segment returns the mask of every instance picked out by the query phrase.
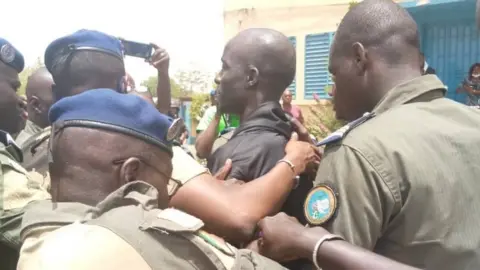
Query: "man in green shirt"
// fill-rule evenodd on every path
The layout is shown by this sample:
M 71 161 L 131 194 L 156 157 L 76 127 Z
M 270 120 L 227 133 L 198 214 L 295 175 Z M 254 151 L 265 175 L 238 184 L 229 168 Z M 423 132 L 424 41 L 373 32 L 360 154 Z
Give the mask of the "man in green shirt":
M 222 114 L 217 111 L 216 91 L 213 89 L 210 93 L 210 98 L 212 106 L 206 109 L 197 127 L 196 151 L 198 158 L 207 158 L 215 149 L 224 144 L 232 133 L 234 128 L 238 127 L 240 124 L 240 120 L 238 116 L 234 115 Z

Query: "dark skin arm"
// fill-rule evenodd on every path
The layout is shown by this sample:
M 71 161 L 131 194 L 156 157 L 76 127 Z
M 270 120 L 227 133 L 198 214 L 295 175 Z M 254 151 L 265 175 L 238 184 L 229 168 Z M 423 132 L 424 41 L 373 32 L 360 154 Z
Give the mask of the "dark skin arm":
M 318 240 L 329 232 L 321 227 L 311 228 L 304 227 L 294 218 L 282 213 L 272 217 L 267 217 L 259 222 L 260 234 L 262 238 L 251 246 L 262 254 L 273 259 L 277 260 L 297 258 L 303 258 L 312 260 L 313 251 Z M 393 270 L 420 270 L 417 268 L 412 267 L 397 262 L 364 249 L 354 246 L 343 240 L 332 240 L 323 242 L 317 253 L 317 261 L 323 270 L 335 269 L 336 270 L 386 269 Z
M 291 136 L 294 138 L 287 144 L 285 158 L 295 164 L 295 173 L 286 163 L 279 163 L 266 175 L 244 184 L 227 184 L 214 178 L 208 174 L 201 175 L 191 180 L 185 185 L 179 189 L 170 202 L 170 206 L 178 208 L 198 217 L 204 221 L 207 229 L 235 244 L 242 244 L 251 240 L 258 221 L 264 217 L 278 212 L 295 184 L 294 176 L 304 171 L 307 164 L 311 162 L 318 162 L 320 157 L 317 149 L 308 143 L 297 141 L 296 136 Z
M 209 157 L 211 153 L 214 142 L 217 137 L 217 131 L 218 127 L 221 117 L 217 109 L 217 113 L 214 118 L 209 124 L 206 130 L 197 135 L 195 146 L 197 156 L 202 159 L 205 159 Z
M 164 114 L 167 114 L 170 108 L 171 96 L 171 90 L 169 74 L 169 62 L 170 58 L 166 50 L 162 48 L 155 44 L 151 44 L 155 51 L 149 61 L 151 65 L 157 69 L 157 75 L 158 79 L 157 86 L 157 97 L 159 97 L 157 100 L 157 107 L 158 111 Z

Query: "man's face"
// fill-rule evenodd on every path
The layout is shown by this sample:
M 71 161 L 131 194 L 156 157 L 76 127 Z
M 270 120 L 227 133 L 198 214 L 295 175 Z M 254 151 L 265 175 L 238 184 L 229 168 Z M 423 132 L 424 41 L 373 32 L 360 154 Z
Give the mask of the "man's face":
M 0 71 L 0 129 L 13 134 L 17 133 L 24 128 L 27 115 L 24 102 L 22 100 L 17 94 L 17 90 L 20 86 L 18 74 L 16 70 L 7 66 L 1 66 Z
M 282 96 L 282 100 L 284 104 L 291 104 L 292 100 L 292 95 L 290 91 L 286 90 Z
M 29 119 L 31 120 L 41 127 L 47 126 L 49 125 L 48 116 L 48 112 L 50 108 L 53 103 L 53 94 L 52 90 L 53 78 L 49 74 L 45 74 L 45 75 L 37 77 L 28 81 L 26 90 L 27 94 L 30 93 L 28 102 L 27 106 L 27 110 L 29 114 Z M 36 123 L 35 120 L 41 122 Z M 34 115 L 38 115 L 36 116 L 34 120 Z
M 228 113 L 235 113 L 239 114 L 243 112 L 244 105 L 246 101 L 247 92 L 246 87 L 248 77 L 247 72 L 247 68 L 241 59 L 240 53 L 237 48 L 230 45 L 232 44 L 227 44 L 222 59 L 222 70 L 217 75 L 214 82 L 218 85 L 217 92 L 218 105 L 221 112 Z
M 347 52 L 336 52 L 334 47 L 335 43 L 332 46 L 331 54 L 329 60 L 329 70 L 332 75 L 332 78 L 335 84 L 333 92 L 332 90 L 333 102 L 337 119 L 352 121 L 362 116 L 364 112 L 361 111 L 362 106 L 358 106 L 362 103 L 363 97 L 362 93 L 367 93 L 362 90 L 365 89 L 365 82 L 364 73 L 359 71 L 357 66 L 355 64 L 356 59 Z

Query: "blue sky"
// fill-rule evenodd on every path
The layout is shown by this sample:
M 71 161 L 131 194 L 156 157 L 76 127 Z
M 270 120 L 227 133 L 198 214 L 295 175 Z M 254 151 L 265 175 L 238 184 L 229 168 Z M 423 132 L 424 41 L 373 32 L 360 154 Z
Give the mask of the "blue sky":
M 8 40 L 24 54 L 27 65 L 34 63 L 37 57 L 43 58 L 44 50 L 50 42 L 59 37 L 83 28 L 97 30 L 128 39 L 143 42 L 153 42 L 167 49 L 171 56 L 171 75 L 181 69 L 200 68 L 212 73 L 216 72 L 221 66 L 220 61 L 224 43 L 223 36 L 223 0 L 145 0 L 123 1 L 101 0 L 82 0 L 78 1 L 64 0 L 8 0 L 1 3 L 2 14 L 0 18 L 1 25 L 0 36 Z M 155 74 L 155 70 L 139 59 L 127 58 L 126 63 L 127 72 L 133 75 L 138 83 L 149 76 Z

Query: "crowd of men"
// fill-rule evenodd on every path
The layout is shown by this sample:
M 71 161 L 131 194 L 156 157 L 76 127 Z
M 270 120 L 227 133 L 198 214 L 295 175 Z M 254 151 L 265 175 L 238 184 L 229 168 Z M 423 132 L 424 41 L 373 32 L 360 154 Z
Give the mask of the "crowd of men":
M 222 113 L 240 116 L 241 124 L 208 157 L 207 168 L 201 165 L 176 142 L 182 129 L 182 122 L 170 116 L 169 54 L 157 45 L 149 63 L 158 70 L 157 103 L 141 91 L 126 91 L 135 84 L 126 73 L 121 42 L 115 37 L 94 30 L 81 30 L 53 41 L 45 51 L 45 65 L 29 78 L 27 88 L 27 114 L 16 90 L 19 86 L 18 74 L 24 69 L 24 57 L 5 38 L 0 40 L 0 269 L 366 269 L 480 269 L 480 235 L 478 231 L 480 202 L 477 160 L 480 154 L 480 111 L 445 98 L 445 86 L 436 75 L 424 73 L 417 26 L 406 10 L 390 0 L 365 0 L 351 9 L 340 23 L 330 51 L 329 68 L 335 83 L 334 104 L 336 116 L 350 123 L 315 145 L 296 114 L 286 114 L 279 102 L 295 75 L 295 50 L 285 35 L 273 29 L 246 29 L 226 43 L 222 59 L 222 69 L 215 80 L 218 86 L 216 117 Z M 216 135 L 205 141 L 212 148 Z

